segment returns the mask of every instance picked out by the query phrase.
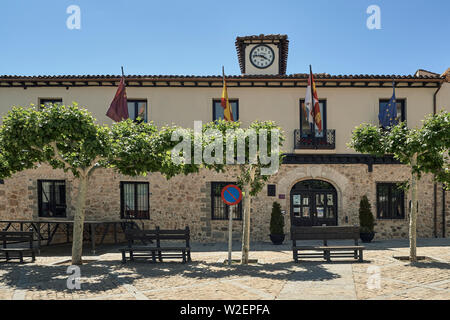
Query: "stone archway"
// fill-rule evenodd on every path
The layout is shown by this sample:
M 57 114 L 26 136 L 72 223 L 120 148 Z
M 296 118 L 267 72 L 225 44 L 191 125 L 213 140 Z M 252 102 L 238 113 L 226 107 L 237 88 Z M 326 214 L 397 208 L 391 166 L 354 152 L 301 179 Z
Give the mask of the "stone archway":
M 316 179 L 325 181 L 331 184 L 336 189 L 337 199 L 337 208 L 338 212 L 345 213 L 344 209 L 348 206 L 346 197 L 342 196 L 347 192 L 350 182 L 348 178 L 330 166 L 316 165 L 299 165 L 291 166 L 287 165 L 286 170 L 278 181 L 277 185 L 279 194 L 285 194 L 285 199 L 279 201 L 286 213 L 291 211 L 290 196 L 290 192 L 294 185 L 304 180 L 312 180 Z M 338 217 L 338 225 L 346 224 L 346 215 L 341 213 Z M 285 222 L 287 227 L 291 225 L 290 216 L 286 214 L 286 218 L 290 220 Z
M 338 208 L 337 192 L 335 188 L 331 183 L 318 179 L 308 179 L 296 183 L 290 192 L 290 214 L 291 224 L 295 226 L 321 226 L 325 225 L 330 226 L 337 226 L 339 213 Z

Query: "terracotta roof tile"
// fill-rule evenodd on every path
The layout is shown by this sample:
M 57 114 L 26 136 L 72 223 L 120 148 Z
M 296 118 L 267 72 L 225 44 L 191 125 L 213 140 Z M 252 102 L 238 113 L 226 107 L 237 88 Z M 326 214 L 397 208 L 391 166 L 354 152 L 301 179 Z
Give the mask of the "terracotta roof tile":
M 19 75 L 0 75 L 0 81 L 65 81 L 94 81 L 98 80 L 111 81 L 116 81 L 122 77 L 119 75 L 111 75 L 37 75 L 33 76 Z M 372 75 L 364 74 L 342 75 L 332 75 L 323 73 L 314 74 L 316 80 L 380 80 L 399 79 L 410 80 L 445 79 L 446 72 L 442 75 Z M 175 80 L 194 80 L 215 81 L 223 79 L 221 75 L 135 75 L 126 75 L 126 80 L 131 81 L 135 80 L 142 81 Z M 304 80 L 308 78 L 308 73 L 295 73 L 297 74 L 281 75 L 228 75 L 226 79 L 239 80 L 256 80 L 260 79 L 269 80 Z

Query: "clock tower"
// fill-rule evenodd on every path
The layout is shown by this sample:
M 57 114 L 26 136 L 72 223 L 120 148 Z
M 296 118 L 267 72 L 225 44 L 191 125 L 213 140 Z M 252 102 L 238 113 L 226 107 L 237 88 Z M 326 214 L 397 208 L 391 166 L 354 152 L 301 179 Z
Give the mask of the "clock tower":
M 235 43 L 242 75 L 282 75 L 286 74 L 286 70 L 288 51 L 288 40 L 287 35 L 267 35 L 261 34 L 261 35 L 237 37 Z

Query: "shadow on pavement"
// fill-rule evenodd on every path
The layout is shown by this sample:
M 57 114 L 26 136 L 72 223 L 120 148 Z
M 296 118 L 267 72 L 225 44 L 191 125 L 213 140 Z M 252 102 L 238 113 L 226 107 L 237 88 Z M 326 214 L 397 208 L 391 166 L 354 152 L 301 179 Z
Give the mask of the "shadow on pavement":
M 94 261 L 80 267 L 82 291 L 92 293 L 105 293 L 105 291 L 112 290 L 127 284 L 135 285 L 138 281 L 146 279 L 152 284 L 164 285 L 164 279 L 171 277 L 183 277 L 184 282 L 191 284 L 203 280 L 215 281 L 239 278 L 243 279 L 248 277 L 261 280 L 266 279 L 300 281 L 324 281 L 339 278 L 340 275 L 331 272 L 321 263 L 310 262 L 299 264 L 284 262 L 268 264 L 246 265 L 234 265 L 229 267 L 221 263 L 211 263 L 196 261 L 186 264 L 178 262 L 166 262 L 160 263 L 136 262 L 124 264 L 115 261 Z M 0 263 L 0 282 L 4 286 L 26 290 L 47 290 L 59 292 L 71 292 L 67 288 L 67 265 L 45 265 L 6 263 Z

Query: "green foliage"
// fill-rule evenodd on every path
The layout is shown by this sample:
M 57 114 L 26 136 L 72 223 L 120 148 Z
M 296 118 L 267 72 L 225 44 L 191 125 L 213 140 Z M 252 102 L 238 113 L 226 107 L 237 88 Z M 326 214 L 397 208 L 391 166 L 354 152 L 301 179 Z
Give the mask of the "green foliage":
M 16 172 L 36 167 L 37 163 L 47 163 L 54 168 L 61 168 L 78 176 L 81 170 L 90 166 L 97 157 L 106 155 L 107 151 L 108 130 L 96 124 L 95 120 L 87 110 L 79 109 L 76 104 L 72 106 L 53 106 L 40 110 L 33 108 L 14 107 L 3 119 L 3 123 L 0 129 L 0 139 L 2 154 L 8 165 L 8 172 L 3 172 L 3 176 L 8 176 Z
M 279 235 L 284 234 L 284 219 L 283 215 L 281 211 L 281 205 L 277 202 L 273 202 L 273 204 L 270 223 L 270 233 L 273 235 Z
M 436 176 L 436 180 L 445 184 L 449 189 L 450 185 L 450 156 L 449 152 L 450 148 L 450 113 L 442 111 L 436 115 L 427 117 L 424 122 L 418 141 L 423 151 L 418 154 L 418 166 L 417 170 L 420 172 L 432 173 Z
M 285 137 L 283 132 L 280 127 L 276 125 L 273 121 L 253 121 L 248 128 L 243 129 L 240 122 L 231 122 L 223 120 L 217 120 L 213 122 L 207 123 L 203 126 L 203 134 L 208 130 L 217 130 L 223 135 L 223 159 L 226 160 L 227 143 L 233 144 L 234 158 L 237 159 L 239 138 L 245 139 L 245 155 L 246 163 L 239 165 L 240 173 L 238 179 L 238 184 L 241 188 L 248 183 L 250 184 L 250 195 L 254 196 L 260 192 L 271 175 L 263 175 L 260 169 L 270 167 L 270 164 L 266 164 L 262 163 L 260 155 L 261 150 L 257 148 L 257 158 L 254 163 L 250 163 L 249 159 L 250 153 L 249 154 L 250 147 L 254 142 L 248 137 L 251 130 L 255 132 L 257 136 L 264 130 L 267 130 L 267 154 L 271 157 L 272 144 L 272 130 L 279 130 L 278 146 L 279 150 L 279 163 L 281 164 L 284 156 L 281 150 Z M 230 166 L 223 163 L 217 164 L 209 164 L 203 163 L 204 167 L 220 172 L 226 171 L 224 170 Z M 253 179 L 249 176 L 252 167 L 256 170 Z M 231 131 L 236 134 L 233 135 L 226 134 Z M 204 146 L 209 141 L 203 141 Z M 260 144 L 258 143 L 255 145 L 260 148 Z
M 383 134 L 382 129 L 369 124 L 364 123 L 357 127 L 355 129 L 352 134 L 352 139 L 348 146 L 359 152 L 363 153 L 367 153 L 380 156 L 385 154 L 385 150 L 383 147 Z
M 200 167 L 190 164 L 182 165 L 184 164 L 177 165 L 172 162 L 171 155 L 171 151 L 179 141 L 171 141 L 172 133 L 179 128 L 175 127 L 164 127 L 159 130 L 153 123 L 135 122 L 129 119 L 112 125 L 110 137 L 111 149 L 108 161 L 109 166 L 115 168 L 121 173 L 132 176 L 145 175 L 149 172 L 159 172 L 169 178 L 181 173 L 187 174 L 193 172 L 197 172 Z
M 169 178 L 180 173 L 198 172 L 198 165 L 175 165 L 171 160 L 171 150 L 179 141 L 171 141 L 172 132 L 178 127 L 165 127 L 160 130 L 152 123 L 136 122 L 129 120 L 113 124 L 112 127 L 98 125 L 90 113 L 85 109 L 79 108 L 75 102 L 73 106 L 49 106 L 41 110 L 33 107 L 29 108 L 15 107 L 4 117 L 0 132 L 0 178 L 8 177 L 17 172 L 27 169 L 35 168 L 40 163 L 46 163 L 55 168 L 60 168 L 73 173 L 76 177 L 90 174 L 94 169 L 102 167 L 113 168 L 123 174 L 134 176 L 139 175 L 145 175 L 149 172 L 159 172 Z
M 420 178 L 423 173 L 432 173 L 435 177 L 436 181 L 444 183 L 448 187 L 450 183 L 449 153 L 450 147 L 450 113 L 443 111 L 435 115 L 430 115 L 424 120 L 421 128 L 408 128 L 404 122 L 385 130 L 372 125 L 364 124 L 356 128 L 352 134 L 352 140 L 348 145 L 358 152 L 371 154 L 377 156 L 381 156 L 385 154 L 391 154 L 403 164 L 411 166 L 412 170 Z M 417 155 L 417 165 L 412 166 L 411 163 L 413 155 Z
M 368 200 L 367 196 L 364 195 L 361 199 L 359 209 L 360 233 L 361 232 L 366 233 L 370 233 L 374 231 L 374 219 L 373 215 L 371 211 L 371 206 Z

